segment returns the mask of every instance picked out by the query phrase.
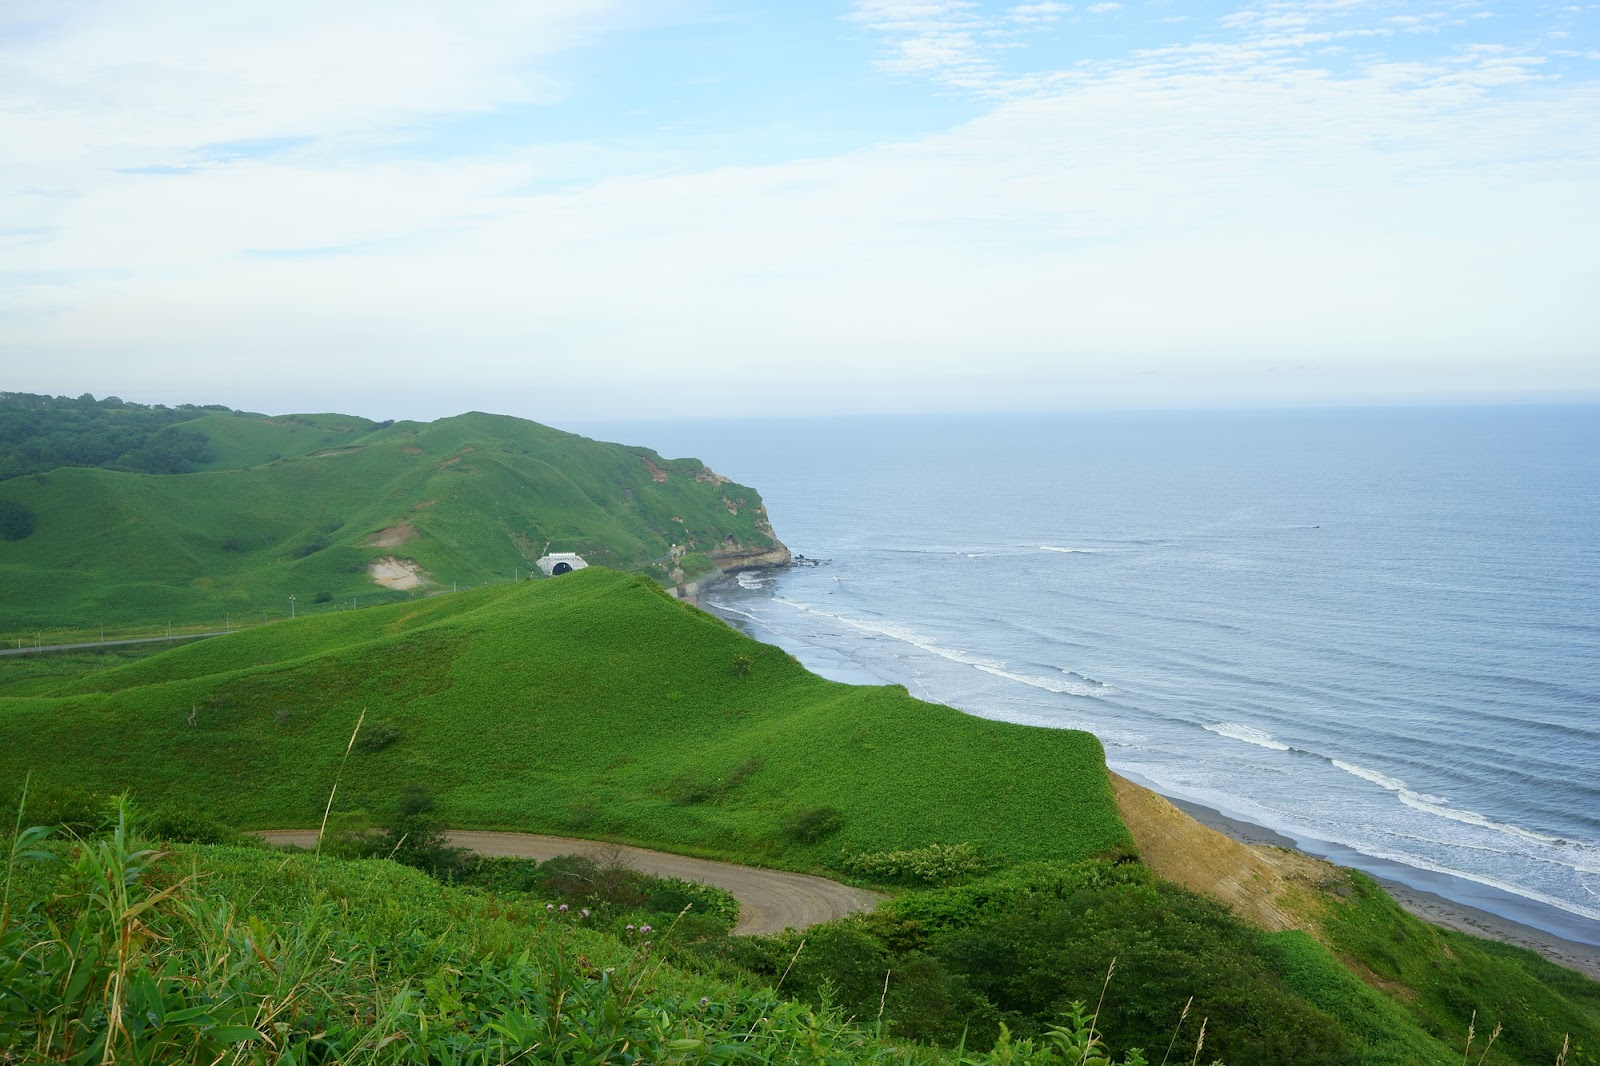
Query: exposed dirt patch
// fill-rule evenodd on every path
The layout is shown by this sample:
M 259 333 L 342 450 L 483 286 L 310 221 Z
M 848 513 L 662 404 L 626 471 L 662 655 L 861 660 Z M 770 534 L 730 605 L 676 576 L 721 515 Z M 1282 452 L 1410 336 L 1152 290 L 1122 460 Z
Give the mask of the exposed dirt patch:
M 414 539 L 418 534 L 417 528 L 403 521 L 395 525 L 371 534 L 364 543 L 369 546 L 382 547 L 395 547 Z
M 422 448 L 410 445 L 401 446 L 401 453 L 405 455 L 421 455 L 425 453 Z
M 373 582 L 383 587 L 398 590 L 407 590 L 423 586 L 430 583 L 430 579 L 416 562 L 387 555 L 368 564 L 369 576 Z
M 411 509 L 415 511 L 431 508 L 437 504 L 437 499 L 419 502 L 413 505 Z
M 1270 932 L 1296 928 L 1319 936 L 1314 916 L 1320 908 L 1320 886 L 1344 880 L 1337 866 L 1288 849 L 1243 844 L 1203 825 L 1159 795 L 1112 773 L 1113 792 L 1123 819 L 1135 841 L 1141 860 L 1161 877 L 1230 906 L 1242 918 Z
M 323 450 L 312 454 L 310 458 L 318 458 L 352 454 L 364 450 L 365 446 L 353 446 L 347 447 Z
M 667 482 L 669 478 L 669 474 L 655 464 L 650 459 L 640 456 L 641 460 L 646 466 L 653 481 L 658 484 Z

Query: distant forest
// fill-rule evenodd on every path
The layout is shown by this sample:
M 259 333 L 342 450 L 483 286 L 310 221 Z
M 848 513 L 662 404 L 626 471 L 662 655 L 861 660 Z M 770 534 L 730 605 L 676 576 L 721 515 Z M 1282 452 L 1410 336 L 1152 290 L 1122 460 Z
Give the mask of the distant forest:
M 194 430 L 167 428 L 191 420 L 207 412 L 231 412 L 225 405 L 150 406 L 127 402 L 113 396 L 98 400 L 90 393 L 74 398 L 0 391 L 0 481 L 65 466 L 101 467 L 124 471 L 163 474 L 187 473 L 210 458 L 207 436 Z

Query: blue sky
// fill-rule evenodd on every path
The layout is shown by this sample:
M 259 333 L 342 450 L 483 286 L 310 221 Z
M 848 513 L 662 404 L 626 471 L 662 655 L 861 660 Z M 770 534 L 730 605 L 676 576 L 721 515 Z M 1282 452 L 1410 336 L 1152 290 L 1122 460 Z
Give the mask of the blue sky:
M 592 0 L 218 4 L 187 0 L 19 1 L 0 10 L 0 389 L 424 418 L 483 408 L 551 421 L 640 416 L 1600 399 L 1600 5 L 1457 0 L 1351 0 L 779 3 Z

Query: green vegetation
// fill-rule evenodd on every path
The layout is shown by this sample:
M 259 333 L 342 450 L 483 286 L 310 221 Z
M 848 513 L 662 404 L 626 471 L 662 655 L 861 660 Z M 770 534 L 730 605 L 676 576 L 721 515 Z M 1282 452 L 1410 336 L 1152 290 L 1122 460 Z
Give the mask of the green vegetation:
M 823 681 L 776 648 L 753 642 L 709 615 L 673 600 L 644 579 L 594 567 L 557 580 L 496 586 L 409 603 L 288 622 L 198 642 L 63 681 L 45 694 L 34 677 L 26 695 L 0 697 L 0 778 L 135 793 L 147 804 L 186 802 L 251 827 L 316 826 L 358 717 L 371 743 L 351 753 L 342 773 L 337 808 L 391 811 L 408 783 L 428 783 L 442 819 L 457 827 L 506 828 L 608 837 L 699 854 L 802 868 L 839 868 L 850 855 L 965 844 L 986 860 L 1078 859 L 1127 851 L 1132 845 L 1115 812 L 1099 744 L 1090 734 L 997 723 L 915 700 L 899 687 L 862 688 Z M 987 781 L 985 803 L 971 803 L 973 780 Z M 744 677 L 731 666 L 740 655 L 751 660 Z
M 0 539 L 11 541 L 23 540 L 32 535 L 36 527 L 36 515 L 28 506 L 15 500 L 0 499 Z
M 0 580 L 7 589 L 4 636 L 65 642 L 94 636 L 102 626 L 233 625 L 286 617 L 295 596 L 294 614 L 328 612 L 531 575 L 534 561 L 548 550 L 580 552 L 588 561 L 670 579 L 670 547 L 684 548 L 686 579 L 709 573 L 717 553 L 770 550 L 775 543 L 757 492 L 723 480 L 694 459 L 668 460 L 645 448 L 600 443 L 515 418 L 473 413 L 432 423 L 377 423 L 341 415 L 264 416 L 206 408 L 153 409 L 84 401 L 54 401 L 42 408 L 21 403 L 48 399 L 5 394 L 0 413 L 11 421 L 10 437 L 0 433 L 0 469 L 16 474 L 0 483 Z M 370 567 L 391 559 L 399 586 L 380 585 Z M 138 458 L 158 455 L 183 456 L 180 464 Z
M 176 408 L 130 404 L 112 396 L 98 401 L 89 393 L 75 399 L 20 393 L 0 393 L 0 480 L 67 466 L 88 466 L 154 473 L 182 473 L 194 469 L 194 463 L 208 459 L 205 436 L 190 430 L 172 429 L 209 411 L 228 411 L 221 407 L 203 408 L 186 405 Z
M 983 720 L 912 699 L 903 688 L 839 686 L 666 595 L 655 583 L 709 572 L 715 552 L 772 546 L 758 497 L 699 465 L 490 415 L 388 425 L 332 414 L 281 417 L 1 395 L 0 496 L 0 571 L 10 626 L 40 642 L 44 626 L 172 618 L 182 623 L 283 609 L 292 594 L 303 617 L 207 640 L 4 661 L 0 668 L 0 811 L 10 836 L 0 917 L 0 1061 L 261 1062 L 856 1062 L 1055 1063 L 1552 1064 L 1570 1033 L 1567 1065 L 1600 1063 L 1600 986 L 1525 952 L 1420 924 L 1358 874 L 1348 895 L 1306 901 L 1312 932 L 1263 933 L 1136 863 L 1093 736 Z M 771 938 L 730 938 L 736 908 L 726 894 L 585 859 L 475 859 L 447 845 L 443 825 L 589 836 L 771 866 L 834 872 L 902 893 L 872 914 Z M 446 597 L 371 591 L 368 565 L 391 555 L 416 565 L 439 587 L 483 584 Z M 248 843 L 235 827 L 315 827 L 333 798 L 321 855 L 281 854 Z M 514 581 L 548 546 L 651 575 L 594 567 L 555 581 Z M 132 827 L 112 804 L 130 792 L 148 813 Z M 62 827 L 53 841 L 19 829 L 29 822 Z
M 1494 1048 L 1510 1062 L 1552 1062 L 1563 1031 L 1572 1031 L 1574 1047 L 1569 1062 L 1600 1060 L 1600 985 L 1545 960 L 1531 951 L 1442 929 L 1407 915 L 1370 877 L 1351 872 L 1352 897 L 1330 906 L 1323 925 L 1332 949 L 1342 957 L 1355 961 L 1355 971 L 1391 993 L 1415 1022 L 1437 1040 L 1457 1045 L 1461 1039 L 1461 1017 L 1476 1011 L 1480 1041 L 1497 1026 L 1503 1027 Z
M 550 911 L 443 885 L 395 864 L 275 855 L 258 849 L 190 847 L 163 854 L 120 823 L 108 835 L 61 848 L 24 832 L 10 846 L 0 918 L 0 1056 L 3 1061 L 182 1063 L 502 1063 L 520 1059 L 568 1063 L 861 1063 L 913 1060 L 830 1012 L 815 1012 L 772 993 L 684 974 L 663 962 L 651 939 L 589 928 L 580 913 Z

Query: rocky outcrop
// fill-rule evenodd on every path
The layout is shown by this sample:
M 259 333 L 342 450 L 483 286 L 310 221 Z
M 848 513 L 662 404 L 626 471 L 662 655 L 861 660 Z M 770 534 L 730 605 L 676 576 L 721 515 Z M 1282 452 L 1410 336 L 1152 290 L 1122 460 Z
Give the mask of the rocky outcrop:
M 787 566 L 792 561 L 789 549 L 780 542 L 776 542 L 768 549 L 750 549 L 736 547 L 711 553 L 711 558 L 721 573 L 730 574 L 742 571 Z

